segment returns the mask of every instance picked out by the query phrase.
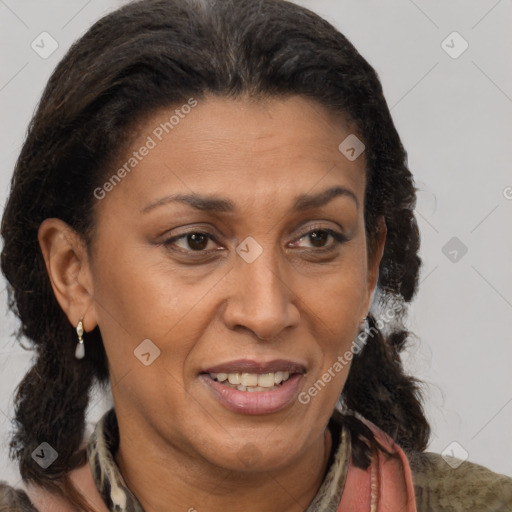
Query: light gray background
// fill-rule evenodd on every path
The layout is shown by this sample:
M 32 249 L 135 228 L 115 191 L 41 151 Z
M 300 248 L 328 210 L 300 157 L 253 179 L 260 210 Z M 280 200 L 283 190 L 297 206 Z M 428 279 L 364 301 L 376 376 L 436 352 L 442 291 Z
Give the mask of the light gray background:
M 512 221 L 512 61 L 511 0 L 456 1 L 368 0 L 303 0 L 299 3 L 314 10 L 336 25 L 378 71 L 395 122 L 409 156 L 409 163 L 419 188 L 417 213 L 422 239 L 423 267 L 420 290 L 409 317 L 409 326 L 419 338 L 403 358 L 411 372 L 426 382 L 427 412 L 434 431 L 429 449 L 464 457 L 512 476 L 512 338 L 512 268 L 511 263 Z M 87 30 L 96 19 L 125 2 L 118 1 L 82 0 L 0 0 L 0 33 L 3 59 L 0 69 L 1 134 L 0 201 L 5 204 L 10 177 L 30 119 L 48 77 L 71 43 Z M 30 365 L 30 353 L 19 348 L 12 335 L 17 321 L 8 313 L 4 279 L 0 283 L 1 298 L 0 361 L 0 477 L 15 486 L 20 480 L 15 466 L 6 459 L 14 388 Z M 44 60 L 31 47 L 32 40 L 42 46 L 40 33 L 47 31 L 58 43 L 57 51 Z M 91 425 L 109 405 L 109 397 L 94 396 L 89 417 Z M 457 58 L 450 57 L 460 51 L 464 43 L 459 36 L 448 36 L 456 30 L 470 46 Z M 456 245 L 443 248 L 454 236 Z M 45 51 L 52 47 L 46 38 Z M 462 244 L 468 248 L 463 255 Z

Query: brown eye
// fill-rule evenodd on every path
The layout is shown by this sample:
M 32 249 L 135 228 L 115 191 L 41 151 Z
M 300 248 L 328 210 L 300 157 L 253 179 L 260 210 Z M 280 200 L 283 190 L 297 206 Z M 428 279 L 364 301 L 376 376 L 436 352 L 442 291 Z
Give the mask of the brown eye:
M 333 249 L 337 246 L 346 241 L 346 237 L 340 233 L 337 232 L 330 229 L 313 229 L 303 234 L 294 245 L 298 248 L 298 246 L 328 250 Z
M 314 247 L 323 247 L 325 246 L 330 235 L 327 231 L 323 230 L 319 231 L 313 231 L 308 235 L 310 239 L 310 241 Z
M 189 246 L 192 250 L 203 250 L 207 247 L 209 239 L 207 235 L 200 233 L 195 233 L 187 235 L 187 242 Z
M 216 244 L 213 236 L 208 233 L 200 232 L 189 232 L 171 238 L 165 241 L 164 245 L 170 248 L 174 247 L 181 251 L 190 252 L 207 252 L 208 246 L 211 241 L 214 247 L 209 247 L 215 249 Z

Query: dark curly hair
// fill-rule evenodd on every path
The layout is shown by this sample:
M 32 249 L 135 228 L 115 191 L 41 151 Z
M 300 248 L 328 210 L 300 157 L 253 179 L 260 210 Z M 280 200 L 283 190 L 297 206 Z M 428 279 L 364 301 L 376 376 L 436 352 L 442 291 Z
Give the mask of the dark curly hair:
M 358 418 L 358 414 L 378 425 L 406 450 L 425 450 L 431 432 L 421 404 L 420 382 L 404 373 L 399 354 L 411 335 L 404 327 L 406 305 L 416 293 L 421 260 L 418 256 L 419 232 L 413 211 L 416 199 L 414 182 L 407 165 L 407 156 L 391 118 L 377 73 L 340 32 L 313 12 L 284 0 L 143 0 L 130 3 L 99 20 L 74 44 L 52 74 L 32 120 L 14 172 L 10 194 L 3 217 L 1 232 L 4 242 L 0 265 L 9 283 L 9 305 L 21 321 L 20 336 L 30 339 L 37 354 L 36 362 L 19 385 L 15 399 L 15 429 L 11 444 L 11 457 L 18 460 L 22 478 L 68 497 L 80 511 L 89 509 L 66 474 L 85 462 L 85 450 L 79 449 L 83 440 L 89 393 L 94 383 L 108 385 L 109 374 L 107 360 L 98 327 L 88 335 L 88 355 L 83 361 L 74 359 L 75 333 L 54 296 L 37 240 L 38 227 L 47 218 L 61 218 L 91 243 L 93 236 L 95 202 L 94 189 L 104 183 L 112 165 L 129 143 L 137 124 L 159 109 L 211 94 L 234 99 L 242 96 L 279 98 L 298 94 L 350 122 L 366 147 L 365 225 L 370 257 L 376 244 L 378 217 L 385 217 L 387 237 L 377 285 L 379 299 L 369 315 L 371 339 L 355 358 L 341 398 L 346 408 L 343 417 L 352 434 L 354 464 L 364 468 L 369 465 L 369 445 L 375 442 L 371 432 Z M 44 471 L 30 457 L 42 438 L 58 450 L 59 458 Z M 391 307 L 399 311 L 386 335 L 375 312 Z

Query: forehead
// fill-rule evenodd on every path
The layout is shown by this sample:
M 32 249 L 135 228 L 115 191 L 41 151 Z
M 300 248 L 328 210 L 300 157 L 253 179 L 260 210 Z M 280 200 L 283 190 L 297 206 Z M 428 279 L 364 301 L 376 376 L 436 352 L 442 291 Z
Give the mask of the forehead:
M 354 131 L 342 116 L 329 115 L 321 105 L 299 96 L 258 100 L 246 98 L 232 99 L 210 96 L 159 110 L 137 126 L 133 142 L 118 163 L 118 168 L 124 168 L 122 183 L 117 183 L 111 195 L 121 197 L 141 207 L 165 193 L 182 192 L 235 194 L 235 201 L 278 200 L 288 193 L 294 195 L 338 184 L 352 188 L 356 196 L 364 196 L 365 170 L 364 153 L 354 160 L 348 159 L 338 147 Z

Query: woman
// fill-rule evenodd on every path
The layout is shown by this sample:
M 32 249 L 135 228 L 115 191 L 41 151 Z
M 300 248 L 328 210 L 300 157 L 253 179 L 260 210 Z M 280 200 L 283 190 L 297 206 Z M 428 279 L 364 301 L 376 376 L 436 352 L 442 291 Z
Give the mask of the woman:
M 37 352 L 35 364 L 20 384 L 16 398 L 16 430 L 10 446 L 26 488 L 1 487 L 1 504 L 11 510 L 69 511 L 334 511 L 511 510 L 512 479 L 470 463 L 448 465 L 442 457 L 424 452 L 430 435 L 415 379 L 404 374 L 399 355 L 409 335 L 403 325 L 406 307 L 417 291 L 419 234 L 414 216 L 415 190 L 405 153 L 390 116 L 377 75 L 341 33 L 310 11 L 280 0 L 145 0 L 127 5 L 97 22 L 70 50 L 49 80 L 19 158 L 2 224 L 2 269 L 11 286 L 13 306 Z M 114 407 L 101 419 L 89 439 L 84 439 L 84 420 L 92 384 L 111 384 Z

